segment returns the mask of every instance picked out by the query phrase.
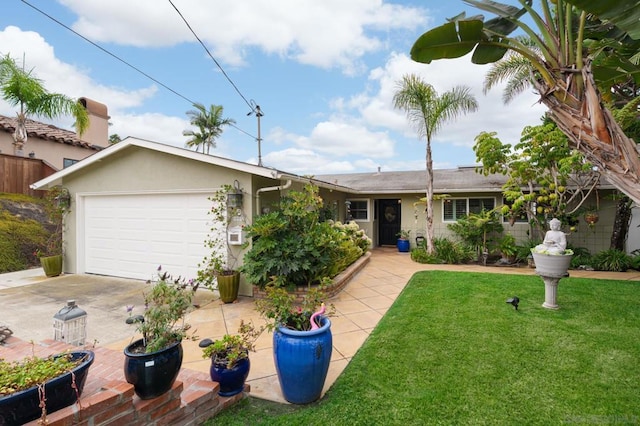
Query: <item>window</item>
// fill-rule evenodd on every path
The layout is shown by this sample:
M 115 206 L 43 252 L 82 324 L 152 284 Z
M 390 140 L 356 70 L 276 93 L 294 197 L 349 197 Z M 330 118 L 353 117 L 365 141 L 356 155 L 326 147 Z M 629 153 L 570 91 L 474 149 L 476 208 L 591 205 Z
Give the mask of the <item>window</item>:
M 495 206 L 495 198 L 468 198 L 463 199 L 443 199 L 443 221 L 455 221 L 466 216 L 470 213 L 477 214 L 484 210 L 487 211 L 493 209 Z
M 63 168 L 66 168 L 78 162 L 79 160 L 70 159 L 66 158 L 64 158 L 63 161 Z
M 347 200 L 351 203 L 349 212 L 352 219 L 358 221 L 369 221 L 369 200 Z
M 503 222 L 514 223 L 528 223 L 527 213 L 523 210 L 524 211 L 520 211 L 518 215 L 513 218 L 511 218 L 507 215 L 503 215 Z M 510 204 L 507 200 L 503 198 L 502 203 L 503 201 L 503 205 L 510 205 Z

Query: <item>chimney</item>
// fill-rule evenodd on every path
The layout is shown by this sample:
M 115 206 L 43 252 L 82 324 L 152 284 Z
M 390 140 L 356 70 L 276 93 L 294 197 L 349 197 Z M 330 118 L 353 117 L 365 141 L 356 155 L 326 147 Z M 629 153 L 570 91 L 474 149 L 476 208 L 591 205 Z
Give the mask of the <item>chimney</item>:
M 109 117 L 106 105 L 84 97 L 80 97 L 79 102 L 86 108 L 89 118 L 89 125 L 87 129 L 80 139 L 93 145 L 104 147 L 108 146 L 108 123 Z

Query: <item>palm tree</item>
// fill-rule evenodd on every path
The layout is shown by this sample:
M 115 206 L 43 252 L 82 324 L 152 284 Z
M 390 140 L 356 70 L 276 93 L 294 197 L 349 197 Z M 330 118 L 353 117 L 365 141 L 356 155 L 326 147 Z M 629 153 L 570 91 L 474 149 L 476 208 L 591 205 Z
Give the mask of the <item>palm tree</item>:
M 477 64 L 493 63 L 502 59 L 508 51 L 513 51 L 529 61 L 532 70 L 530 80 L 545 105 L 549 108 L 549 116 L 568 137 L 572 146 L 580 152 L 605 175 L 607 179 L 640 205 L 640 160 L 635 142 L 627 136 L 603 102 L 603 95 L 598 92 L 595 80 L 607 81 L 609 87 L 632 79 L 636 85 L 640 83 L 640 66 L 637 53 L 640 48 L 640 11 L 635 0 L 539 0 L 541 12 L 534 10 L 531 0 L 519 0 L 521 8 L 488 0 L 463 0 L 468 4 L 498 16 L 485 22 L 481 14 L 467 18 L 463 12 L 445 24 L 426 32 L 416 40 L 411 50 L 412 59 L 425 63 L 444 58 L 457 58 L 472 52 L 471 61 Z M 537 46 L 532 48 L 510 34 L 518 28 Z
M 222 106 L 212 104 L 208 111 L 202 103 L 193 103 L 195 110 L 190 110 L 186 113 L 190 118 L 190 124 L 196 127 L 197 130 L 184 130 L 182 135 L 191 138 L 186 142 L 185 146 L 189 148 L 195 147 L 196 153 L 202 145 L 202 152 L 208 154 L 211 148 L 216 146 L 215 140 L 223 133 L 223 126 L 235 124 L 235 120 L 230 118 L 222 118 L 223 110 Z
M 44 87 L 42 81 L 32 75 L 32 71 L 26 71 L 18 66 L 15 61 L 7 55 L 0 59 L 0 90 L 3 99 L 13 106 L 19 106 L 17 117 L 18 124 L 14 133 L 14 143 L 16 155 L 21 155 L 27 140 L 26 120 L 29 115 L 43 116 L 50 119 L 65 115 L 72 115 L 75 119 L 76 132 L 80 135 L 86 130 L 89 124 L 89 119 L 87 111 L 78 101 L 58 93 L 49 93 Z
M 427 176 L 426 199 L 427 212 L 426 219 L 426 233 L 425 237 L 428 253 L 434 253 L 433 241 L 433 171 L 431 141 L 433 137 L 441 128 L 445 122 L 455 119 L 459 114 L 476 111 L 478 106 L 475 98 L 470 92 L 470 88 L 463 86 L 457 86 L 439 96 L 433 87 L 414 74 L 404 75 L 393 98 L 395 108 L 403 109 L 421 137 L 426 137 L 426 170 Z

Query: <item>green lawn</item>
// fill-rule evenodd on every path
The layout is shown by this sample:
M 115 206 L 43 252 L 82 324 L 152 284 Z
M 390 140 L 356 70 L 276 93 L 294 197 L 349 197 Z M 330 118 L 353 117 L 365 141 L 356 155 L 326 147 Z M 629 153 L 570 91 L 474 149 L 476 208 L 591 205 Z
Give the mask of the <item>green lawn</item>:
M 561 280 L 558 290 L 559 311 L 541 308 L 544 297 L 544 284 L 538 276 L 436 272 L 417 273 L 339 378 L 320 402 L 301 407 L 277 404 L 250 398 L 211 420 L 208 424 L 273 425 L 412 425 L 435 424 L 477 425 L 640 424 L 640 282 L 615 281 L 567 278 Z M 515 294 L 521 299 L 519 311 L 504 301 Z

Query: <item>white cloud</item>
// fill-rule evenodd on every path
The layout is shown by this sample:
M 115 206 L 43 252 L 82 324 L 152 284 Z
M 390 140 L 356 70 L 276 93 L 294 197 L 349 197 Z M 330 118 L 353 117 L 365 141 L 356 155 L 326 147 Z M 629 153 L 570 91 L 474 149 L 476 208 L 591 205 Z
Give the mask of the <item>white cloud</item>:
M 383 3 L 383 0 L 280 0 L 275 2 L 226 0 L 213 3 L 205 0 L 186 0 L 174 3 L 197 34 L 220 61 L 233 65 L 242 65 L 253 48 L 292 59 L 301 63 L 327 69 L 338 68 L 349 75 L 364 70 L 360 58 L 379 49 L 385 42 L 383 38 L 391 28 L 413 30 L 424 27 L 427 20 L 423 9 Z M 80 16 L 73 26 L 76 31 L 97 42 L 111 42 L 142 47 L 172 46 L 184 42 L 196 41 L 170 3 L 153 0 L 112 0 L 108 1 L 62 0 L 61 2 Z
M 304 175 L 314 174 L 346 173 L 356 170 L 350 161 L 336 161 L 321 155 L 311 150 L 294 148 L 284 149 L 285 150 L 271 152 L 263 157 L 263 164 L 267 166 L 293 173 Z

